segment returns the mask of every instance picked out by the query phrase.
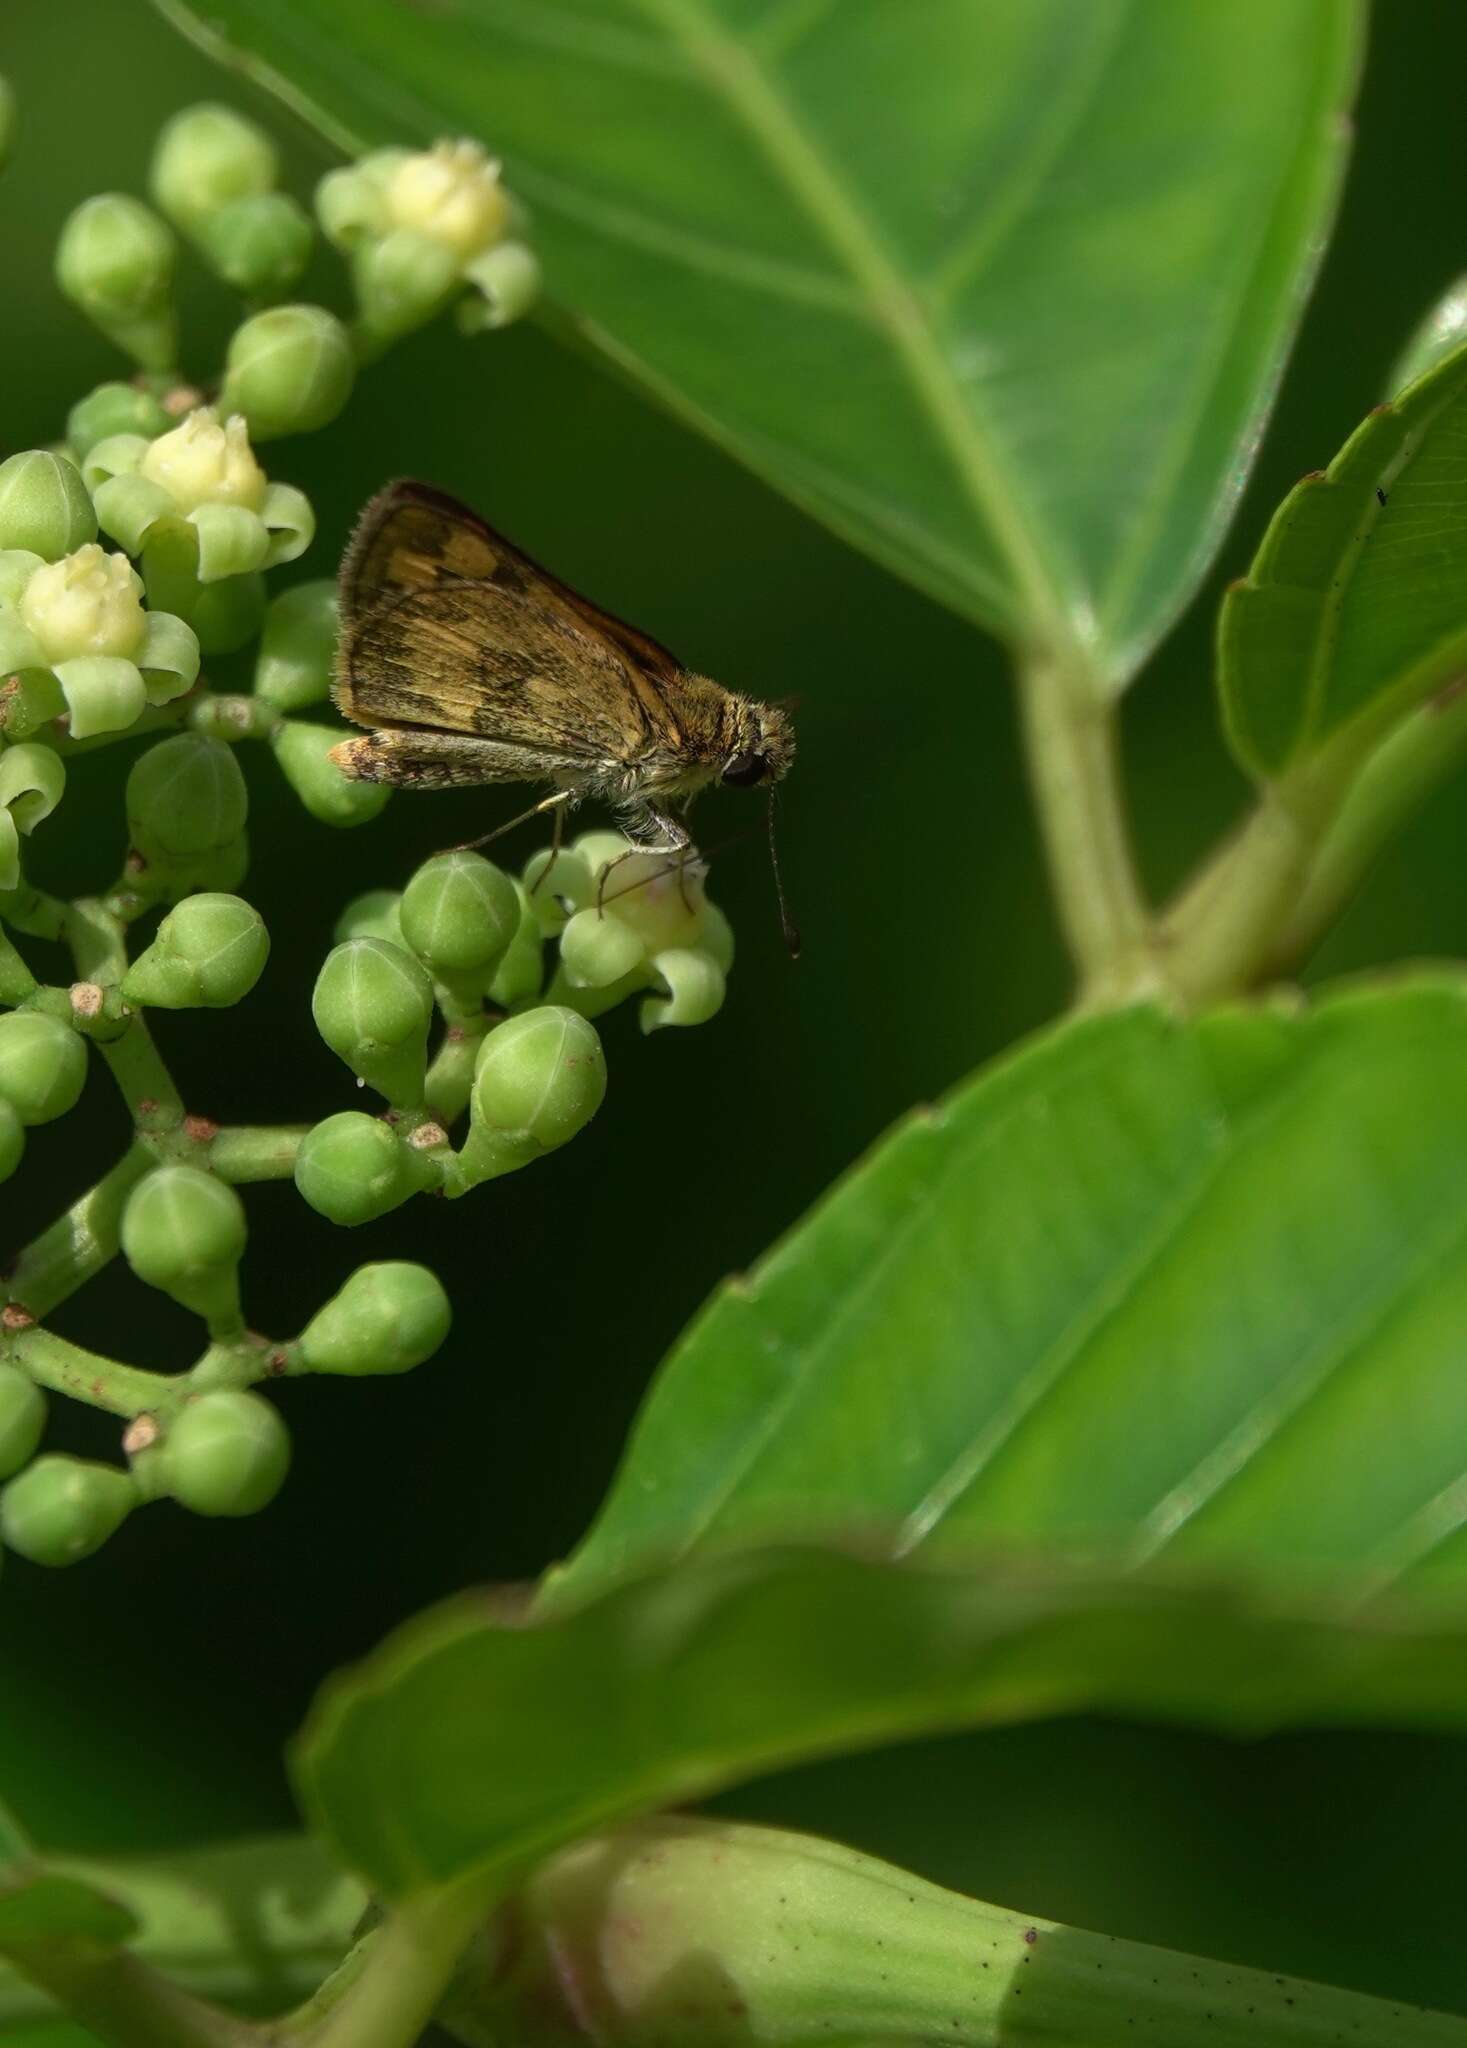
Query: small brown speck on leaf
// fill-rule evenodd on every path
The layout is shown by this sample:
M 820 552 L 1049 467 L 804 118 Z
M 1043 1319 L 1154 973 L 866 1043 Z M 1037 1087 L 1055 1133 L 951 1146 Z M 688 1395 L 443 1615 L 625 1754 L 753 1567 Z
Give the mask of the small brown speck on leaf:
M 10 1332 L 17 1332 L 34 1326 L 37 1318 L 20 1302 L 9 1302 L 0 1311 L 0 1327 Z
M 189 1115 L 184 1118 L 183 1129 L 186 1136 L 194 1142 L 202 1144 L 211 1142 L 218 1134 L 221 1127 L 216 1121 L 201 1115 Z

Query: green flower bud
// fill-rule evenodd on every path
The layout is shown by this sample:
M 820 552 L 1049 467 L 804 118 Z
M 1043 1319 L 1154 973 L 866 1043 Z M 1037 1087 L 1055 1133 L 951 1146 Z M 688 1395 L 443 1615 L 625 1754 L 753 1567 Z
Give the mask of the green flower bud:
M 40 1011 L 17 1011 L 0 1016 L 0 1095 L 9 1103 L 22 1125 L 39 1125 L 67 1114 L 77 1103 L 87 1076 L 86 1043 L 62 1020 Z
M 223 104 L 204 103 L 182 110 L 165 123 L 156 143 L 150 170 L 149 188 L 157 206 L 180 228 L 191 235 L 232 202 L 271 192 L 278 178 L 278 156 L 271 139 L 255 124 Z
M 412 153 L 401 149 L 383 149 L 326 173 L 315 190 L 316 213 L 327 239 L 343 251 L 357 248 L 367 237 L 380 237 L 391 229 L 386 197 L 386 189 L 398 166 Z
M 343 739 L 342 728 L 287 719 L 271 735 L 271 747 L 288 782 L 308 812 L 324 824 L 345 828 L 364 823 L 379 814 L 392 794 L 391 784 L 366 782 L 345 776 L 330 755 Z
M 507 240 L 473 258 L 464 268 L 464 278 L 475 290 L 461 302 L 458 315 L 460 329 L 466 333 L 503 329 L 529 312 L 540 296 L 542 273 L 538 258 L 525 243 Z
M 546 937 L 560 933 L 574 911 L 595 904 L 596 885 L 590 862 L 582 852 L 562 847 L 554 852 L 542 851 L 532 856 L 523 869 L 523 881 L 528 900 Z
M 250 992 L 263 969 L 269 952 L 269 936 L 259 912 L 234 894 L 206 893 L 185 898 L 162 922 L 153 941 L 132 965 L 122 983 L 123 998 L 132 1003 L 172 1009 L 231 1006 Z
M 723 1004 L 726 978 L 711 954 L 700 949 L 670 949 L 656 955 L 651 965 L 668 992 L 666 998 L 650 997 L 640 1005 L 639 1020 L 644 1034 L 667 1026 L 686 1026 L 707 1022 Z
M 404 944 L 399 918 L 400 894 L 387 888 L 365 892 L 351 900 L 342 911 L 333 930 L 333 939 L 336 944 L 359 937 L 382 938 L 399 947 Z
M 542 986 L 544 975 L 540 924 L 527 892 L 521 883 L 515 882 L 520 909 L 520 919 L 516 933 L 501 961 L 487 991 L 490 1001 L 501 1009 L 508 1010 L 538 994 Z
M 24 1127 L 18 1113 L 7 1097 L 0 1095 L 0 1182 L 8 1180 L 18 1168 L 24 1153 Z
M 597 881 L 592 900 L 639 935 L 652 955 L 671 947 L 696 946 L 701 938 L 705 872 L 700 862 L 637 850 L 630 852 L 617 834 L 586 834 L 576 842 L 576 849 L 587 854 Z
M 256 299 L 276 299 L 296 285 L 310 258 L 313 235 L 311 221 L 295 199 L 284 193 L 272 192 L 241 198 L 201 222 L 195 235 L 199 247 L 216 275 L 233 288 Z
M 29 550 L 50 564 L 97 538 L 97 521 L 80 472 L 70 460 L 43 450 L 30 450 L 15 454 L 0 464 L 0 548 Z
M 632 972 L 648 960 L 644 941 L 632 928 L 618 918 L 589 908 L 575 912 L 561 933 L 560 958 L 567 980 L 573 987 L 604 988 Z
M 125 195 L 112 193 L 86 200 L 69 217 L 62 229 L 56 257 L 56 277 L 61 290 L 98 328 L 148 370 L 169 370 L 176 356 L 176 328 L 171 298 L 176 246 L 167 225 L 145 205 Z
M 431 971 L 441 976 L 467 976 L 486 987 L 519 929 L 521 905 L 512 880 L 484 857 L 469 850 L 455 850 L 432 857 L 416 871 L 401 896 L 400 917 L 404 940 Z
M 0 1535 L 12 1550 L 38 1564 L 57 1567 L 77 1562 L 98 1550 L 118 1528 L 139 1499 L 131 1476 L 115 1468 L 57 1453 L 39 1458 L 8 1484 L 0 1498 Z
M 337 585 L 333 579 L 302 583 L 282 593 L 269 604 L 254 674 L 255 694 L 282 712 L 296 713 L 328 698 L 335 664 L 338 629 Z
M 127 383 L 106 381 L 74 405 L 67 417 L 66 440 L 80 464 L 100 442 L 121 434 L 135 435 L 150 439 L 167 431 L 175 422 L 154 396 Z
M 243 414 L 256 441 L 318 429 L 337 417 L 347 401 L 355 373 L 350 339 L 340 321 L 321 307 L 295 304 L 276 308 L 247 319 L 235 332 L 228 345 L 225 382 L 220 402 L 223 411 Z
M 248 1231 L 243 1206 L 234 1189 L 200 1168 L 179 1164 L 156 1167 L 132 1190 L 123 1213 L 120 1238 L 124 1256 L 140 1280 L 165 1292 L 215 1327 L 238 1323 L 238 1267 Z
M 302 1360 L 309 1371 L 355 1376 L 400 1373 L 416 1367 L 436 1351 L 448 1333 L 452 1314 L 448 1298 L 436 1277 L 424 1266 L 403 1262 L 386 1262 L 364 1266 L 351 1276 L 341 1291 L 315 1315 L 300 1339 Z
M 572 1010 L 547 1005 L 505 1020 L 485 1037 L 478 1056 L 470 1103 L 471 1129 L 461 1159 L 470 1180 L 513 1170 L 568 1142 L 587 1124 L 605 1098 L 606 1076 L 603 1053 L 595 1027 Z
M 9 1478 L 30 1461 L 41 1439 L 46 1419 L 46 1402 L 43 1394 L 24 1372 L 9 1364 L 0 1364 L 0 1478 Z
M 219 1389 L 202 1393 L 189 1400 L 171 1424 L 163 1445 L 163 1468 L 169 1492 L 186 1508 L 205 1516 L 243 1516 L 257 1512 L 272 1500 L 285 1480 L 290 1460 L 290 1439 L 284 1423 L 272 1404 L 248 1391 Z
M 356 1111 L 344 1111 L 323 1120 L 306 1133 L 298 1150 L 294 1170 L 296 1186 L 308 1205 L 335 1223 L 348 1227 L 371 1221 L 401 1205 L 417 1190 L 404 1143 L 390 1125 Z
M 351 269 L 363 327 L 376 339 L 387 342 L 422 326 L 437 313 L 460 284 L 461 260 L 453 249 L 423 233 L 402 227 L 379 239 L 365 241 L 356 251 Z
M 337 946 L 328 956 L 317 979 L 312 1000 L 313 1017 L 324 1040 L 360 1078 L 400 1109 L 421 1104 L 425 1076 L 427 1035 L 434 1007 L 432 985 L 422 966 L 406 951 L 380 939 L 358 938 Z
M 220 741 L 190 733 L 171 737 L 150 748 L 134 763 L 126 784 L 126 808 L 132 845 L 151 863 L 165 866 L 224 851 L 239 842 L 247 816 L 248 798 L 243 776 L 230 748 Z

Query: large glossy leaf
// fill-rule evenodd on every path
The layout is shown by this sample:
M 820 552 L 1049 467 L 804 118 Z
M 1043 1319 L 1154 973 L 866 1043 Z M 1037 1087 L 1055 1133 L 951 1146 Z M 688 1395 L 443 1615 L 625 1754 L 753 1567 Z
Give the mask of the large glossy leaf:
M 1099 1707 L 1249 1730 L 1324 1719 L 1467 1726 L 1467 978 L 1444 974 L 1290 1010 L 1229 1012 L 1186 1026 L 1144 1009 L 1066 1025 L 898 1130 L 752 1276 L 721 1291 L 665 1367 L 598 1528 L 530 1615 L 472 1601 L 428 1617 L 328 1695 L 302 1752 L 304 1784 L 344 1851 L 378 1884 L 400 1892 L 478 1867 L 507 1869 L 580 1831 L 795 1759 L 962 1723 Z M 793 1536 L 854 1539 L 905 1564 L 759 1547 Z
M 601 1519 L 552 1596 L 567 1602 L 639 1566 L 709 1544 L 865 1527 L 890 1533 L 901 1552 L 1040 1545 L 1196 1566 L 1461 1590 L 1467 1611 L 1467 1153 L 1467 980 L 1448 973 L 1325 998 L 1309 1009 L 1231 1010 L 1187 1026 L 1142 1010 L 1065 1025 L 897 1129 L 752 1274 L 720 1290 L 663 1367 Z
M 488 138 L 532 207 L 552 291 L 615 362 L 840 532 L 966 615 L 1015 633 L 1043 628 L 1093 644 L 1102 671 L 1123 681 L 1198 579 L 1241 484 L 1339 182 L 1361 14 L 1354 0 L 983 0 L 469 0 L 424 11 L 389 0 L 213 0 L 199 12 L 313 102 L 337 140 L 400 141 L 468 131 Z
M 1459 346 L 1395 399 L 1373 410 L 1326 471 L 1303 478 L 1275 514 L 1249 575 L 1229 590 L 1220 619 L 1219 674 L 1229 738 L 1243 765 L 1262 778 L 1278 775 L 1356 722 L 1376 731 L 1467 670 L 1467 346 Z

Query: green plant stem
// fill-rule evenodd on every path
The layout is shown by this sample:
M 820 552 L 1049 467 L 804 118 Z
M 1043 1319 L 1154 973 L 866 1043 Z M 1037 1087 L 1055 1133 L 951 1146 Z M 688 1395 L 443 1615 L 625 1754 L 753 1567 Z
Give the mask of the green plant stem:
M 106 987 L 116 985 L 127 970 L 125 926 L 99 899 L 79 898 L 71 903 L 66 913 L 65 936 L 70 947 L 79 977 Z
M 172 1376 L 144 1370 L 91 1351 L 40 1327 L 33 1327 L 17 1333 L 9 1342 L 12 1360 L 40 1386 L 124 1418 L 157 1411 L 177 1398 L 180 1382 Z
M 1429 795 L 1467 761 L 1467 692 L 1466 679 L 1421 707 L 1386 740 L 1360 771 L 1320 840 L 1292 912 L 1276 935 L 1264 964 L 1265 974 L 1280 975 L 1307 958 L 1353 897 L 1378 855 Z
M 493 1896 L 481 1883 L 423 1896 L 392 1911 L 382 1926 L 369 1937 L 370 1948 L 361 1968 L 341 1972 L 341 1996 L 319 2023 L 299 2035 L 312 2048 L 410 2048 L 431 2018 L 469 1944 L 488 1918 Z
M 95 1185 L 17 1255 L 8 1278 L 10 1297 L 41 1318 L 104 1267 L 118 1251 L 121 1214 L 129 1193 L 156 1161 L 150 1147 L 136 1142 Z
M 225 1126 L 213 1138 L 209 1152 L 209 1166 L 222 1180 L 238 1184 L 288 1178 L 292 1173 L 301 1142 L 310 1127 L 302 1125 Z
M 508 1925 L 499 1953 L 470 1954 L 446 2013 L 458 2035 L 479 2043 L 592 2040 L 601 2048 L 696 2048 L 747 2040 L 804 2048 L 834 2041 L 874 2048 L 950 2043 L 960 2048 L 1249 2048 L 1464 2048 L 1467 2021 L 1289 1977 L 1233 1966 L 1032 1918 L 949 1892 L 835 1843 L 718 1820 L 664 1818 L 638 1823 L 550 1859 L 503 1911 Z
M 35 992 L 38 985 L 26 964 L 9 940 L 0 931 L 0 1006 L 14 1007 L 24 1002 Z
M 263 2048 L 269 2038 L 251 2024 L 198 1999 L 126 1951 L 101 1951 L 79 1941 L 31 1945 L 23 1958 L 12 1958 L 20 1973 L 111 2048 Z
M 183 1101 L 140 1013 L 133 1013 L 125 1030 L 116 1038 L 100 1043 L 99 1048 L 136 1124 L 154 1129 L 174 1127 L 184 1114 Z
M 1097 682 L 1076 657 L 1035 650 L 1019 661 L 1017 678 L 1028 768 L 1062 929 L 1079 974 L 1079 1002 L 1101 1008 L 1159 992 L 1162 988 L 1148 912 L 1134 868 L 1119 773 L 1114 710 L 1104 699 Z

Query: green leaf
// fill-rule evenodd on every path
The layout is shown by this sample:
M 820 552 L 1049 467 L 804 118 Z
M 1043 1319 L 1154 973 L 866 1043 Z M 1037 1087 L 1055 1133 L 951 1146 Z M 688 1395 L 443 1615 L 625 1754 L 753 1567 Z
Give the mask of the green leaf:
M 217 50 L 216 23 L 344 147 L 475 134 L 504 156 L 510 186 L 528 200 L 550 290 L 613 363 L 838 531 L 963 614 L 1014 635 L 1041 630 L 1092 649 L 1098 670 L 1119 686 L 1196 585 L 1237 495 L 1327 223 L 1343 164 L 1361 15 L 1353 0 L 1212 0 L 1204 7 L 1159 0 L 929 0 L 921 8 L 864 0 L 468 0 L 425 21 L 391 0 L 210 0 L 207 29 L 176 0 L 165 10 Z
M 22 1956 L 31 1945 L 61 1937 L 82 1938 L 109 1945 L 125 1941 L 136 1926 L 132 1914 L 84 1878 L 49 1868 L 37 1860 L 23 1831 L 8 1810 L 0 1806 L 0 1956 Z
M 1416 382 L 1366 418 L 1327 470 L 1304 477 L 1276 512 L 1248 576 L 1228 590 L 1219 622 L 1219 674 L 1226 725 L 1234 753 L 1247 770 L 1262 778 L 1277 777 L 1350 728 L 1373 736 L 1467 668 L 1467 474 L 1462 453 L 1467 434 L 1467 346 L 1459 346 Z
M 1089 1708 L 1155 1714 L 1253 1732 L 1294 1722 L 1396 1720 L 1456 1729 L 1467 1725 L 1467 1632 L 1367 1610 L 1343 1615 L 1230 1596 L 1206 1585 L 1148 1583 L 1071 1567 L 966 1571 L 865 1562 L 815 1550 L 751 1550 L 697 1558 L 619 1587 L 556 1621 L 526 1626 L 482 1600 L 457 1602 L 402 1629 L 359 1672 L 334 1681 L 315 1710 L 297 1754 L 297 1776 L 308 1807 L 342 1856 L 387 1898 L 400 1899 L 464 1877 L 509 1879 L 559 1846 L 640 1811 L 682 1805 L 738 1780 L 806 1759 L 954 1728 Z
M 1467 977 L 1442 974 L 1293 1009 L 1231 1011 L 1188 1025 L 1143 1009 L 1066 1024 L 896 1130 L 753 1275 L 718 1294 L 666 1364 L 599 1525 L 529 1615 L 466 1601 L 416 1623 L 325 1696 L 300 1752 L 305 1793 L 345 1855 L 379 1887 L 400 1894 L 474 1870 L 507 1872 L 579 1833 L 799 1759 L 964 1724 L 1095 1708 L 1248 1730 L 1324 1721 L 1467 1726 Z M 875 1563 L 785 1543 L 862 1544 Z
M 1467 1376 L 1467 978 L 1442 972 L 1381 989 L 1332 993 L 1309 1009 L 1229 1010 L 1188 1026 L 1143 1009 L 1063 1025 L 896 1129 L 753 1273 L 718 1292 L 664 1364 L 598 1525 L 550 1592 L 554 1604 L 587 1596 L 628 1571 L 707 1545 L 867 1529 L 911 1550 L 963 1555 L 1022 1547 L 1360 1588 L 1398 1583 L 1467 1597 Z

